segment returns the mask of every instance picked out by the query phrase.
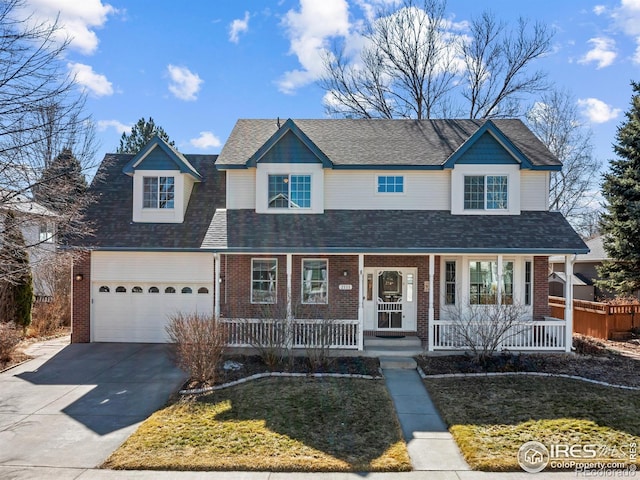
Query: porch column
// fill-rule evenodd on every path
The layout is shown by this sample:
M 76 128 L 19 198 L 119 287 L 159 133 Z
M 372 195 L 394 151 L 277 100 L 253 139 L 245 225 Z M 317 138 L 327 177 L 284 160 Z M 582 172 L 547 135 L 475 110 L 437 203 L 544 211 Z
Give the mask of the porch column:
M 214 256 L 214 317 L 217 321 L 220 317 L 220 278 L 221 274 L 220 255 L 221 254 L 217 253 Z
M 503 256 L 498 254 L 497 259 L 497 304 L 500 305 L 502 304 L 503 284 Z
M 293 316 L 292 303 L 292 254 L 286 254 L 286 267 L 287 289 L 287 300 L 286 311 L 288 320 L 292 320 Z
M 358 326 L 359 324 L 358 333 L 358 350 L 362 351 L 364 347 L 364 298 L 365 294 L 364 289 L 364 254 L 358 254 L 358 266 L 359 286 L 358 291 L 359 295 L 358 308 Z
M 430 253 L 429 258 L 429 290 L 428 294 L 429 298 L 428 311 L 428 351 L 434 351 L 434 338 L 433 338 L 435 330 L 433 327 L 435 319 L 434 296 L 434 291 L 435 259 L 435 255 Z
M 565 255 L 565 275 L 566 279 L 565 286 L 565 310 L 564 314 L 565 322 L 565 352 L 571 352 L 572 344 L 573 322 L 573 284 L 572 280 L 573 274 L 573 263 L 576 255 Z

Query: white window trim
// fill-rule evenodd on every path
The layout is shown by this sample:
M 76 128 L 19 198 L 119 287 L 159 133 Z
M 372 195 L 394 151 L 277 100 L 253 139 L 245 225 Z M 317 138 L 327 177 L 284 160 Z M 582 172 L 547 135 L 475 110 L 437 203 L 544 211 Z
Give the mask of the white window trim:
M 330 279 L 329 270 L 329 260 L 325 258 L 302 258 L 301 261 L 301 273 L 300 271 L 301 279 L 300 290 L 301 300 L 302 304 L 307 305 L 329 305 L 329 277 Z M 321 261 L 325 262 L 326 266 L 326 301 L 321 303 L 317 302 L 305 302 L 304 299 L 304 261 Z
M 464 174 L 463 177 L 463 209 L 466 211 L 486 211 L 484 212 L 508 211 L 510 203 L 509 194 L 509 174 Z M 494 177 L 502 177 L 506 178 L 507 186 L 507 192 L 506 207 L 502 208 L 487 208 L 487 197 L 488 193 L 487 184 L 487 179 L 489 176 Z M 465 185 L 467 177 L 483 177 L 484 184 L 483 191 L 483 208 L 466 208 L 464 205 L 465 201 L 464 197 L 465 193 Z
M 44 221 L 39 224 L 39 243 L 51 244 L 55 242 L 55 223 L 50 221 Z M 43 233 L 43 226 L 45 231 Z
M 250 303 L 257 305 L 277 305 L 278 281 L 278 259 L 274 257 L 252 257 L 251 260 L 250 290 Z M 254 261 L 275 261 L 275 268 L 274 291 L 274 302 L 262 302 L 254 301 L 253 290 L 253 286 L 254 282 L 253 277 L 254 266 Z
M 451 213 L 455 215 L 519 215 L 521 211 L 521 172 L 518 165 L 486 165 L 465 164 L 461 165 L 456 165 L 451 171 Z M 488 176 L 507 176 L 507 209 L 464 209 L 464 176 L 482 176 L 486 178 Z
M 143 210 L 148 211 L 168 211 L 176 209 L 177 193 L 177 183 L 175 175 L 143 175 L 142 180 L 142 198 L 141 205 Z M 170 207 L 160 207 L 160 187 L 161 183 L 160 178 L 169 178 L 173 179 L 173 205 Z M 145 179 L 154 177 L 157 181 L 157 207 L 144 207 L 144 196 L 145 192 L 144 189 Z
M 374 195 L 383 197 L 398 196 L 405 196 L 407 190 L 406 175 L 396 174 L 385 174 L 381 173 L 375 175 L 374 190 Z M 403 181 L 403 192 L 381 192 L 378 190 L 379 180 L 380 177 L 402 177 Z
M 267 174 L 267 209 L 276 212 L 285 212 L 308 211 L 313 208 L 314 184 L 313 173 L 290 173 L 292 172 L 283 173 L 271 172 Z M 288 199 L 288 207 L 271 207 L 269 204 L 269 176 L 288 176 L 288 181 L 287 183 L 289 192 Z M 310 192 L 310 198 L 309 207 L 292 207 L 291 192 L 291 176 L 309 176 Z

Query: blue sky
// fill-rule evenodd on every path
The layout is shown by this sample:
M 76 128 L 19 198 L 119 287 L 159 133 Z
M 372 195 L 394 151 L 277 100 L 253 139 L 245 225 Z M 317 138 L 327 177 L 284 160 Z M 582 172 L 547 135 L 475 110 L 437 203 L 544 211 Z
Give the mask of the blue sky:
M 97 124 L 101 145 L 100 156 L 117 148 L 121 133 L 142 117 L 154 117 L 184 153 L 218 153 L 238 118 L 323 118 L 323 93 L 314 83 L 320 71 L 320 50 L 338 36 L 357 41 L 357 27 L 368 11 L 393 0 L 227 0 L 182 2 L 158 0 L 26 0 L 39 18 L 54 18 L 58 12 L 65 32 L 73 38 L 65 59 L 66 67 L 77 76 L 77 81 L 88 93 L 88 109 Z M 520 16 L 545 22 L 555 29 L 553 52 L 537 64 L 557 86 L 568 89 L 575 98 L 583 120 L 592 130 L 596 157 L 604 163 L 613 156 L 611 144 L 631 98 L 630 80 L 640 80 L 640 0 L 539 0 L 535 2 L 506 0 L 449 0 L 447 17 L 460 28 L 473 16 L 489 8 L 502 20 L 512 23 Z

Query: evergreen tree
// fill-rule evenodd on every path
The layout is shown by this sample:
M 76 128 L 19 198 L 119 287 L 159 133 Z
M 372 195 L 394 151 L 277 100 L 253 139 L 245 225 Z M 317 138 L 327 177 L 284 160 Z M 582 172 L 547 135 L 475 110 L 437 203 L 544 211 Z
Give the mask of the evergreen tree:
M 88 186 L 79 161 L 73 154 L 71 150 L 66 148 L 43 170 L 40 182 L 33 189 L 35 200 L 44 206 L 56 212 L 60 213 L 68 211 L 70 207 L 77 205 L 85 194 Z
M 170 140 L 168 135 L 162 127 L 156 125 L 153 119 L 150 116 L 148 122 L 143 116 L 132 128 L 130 134 L 123 133 L 120 139 L 120 145 L 115 153 L 125 153 L 136 154 L 156 135 L 173 147 L 175 148 L 174 142 Z
M 2 239 L 2 247 L 0 251 L 0 266 L 8 278 L 12 278 L 13 282 L 5 282 L 1 289 L 2 293 L 0 300 L 2 307 L 4 320 L 12 321 L 25 331 L 31 322 L 31 310 L 33 302 L 33 287 L 32 276 L 25 241 L 14 213 L 10 211 L 5 216 Z
M 632 82 L 633 93 L 630 110 L 625 113 L 626 121 L 618 128 L 614 150 L 618 158 L 610 160 L 609 172 L 603 177 L 602 192 L 606 202 L 606 210 L 601 219 L 601 231 L 604 235 L 603 242 L 605 250 L 610 260 L 605 262 L 599 270 L 602 280 L 598 282 L 598 287 L 607 289 L 620 295 L 630 295 L 640 289 L 640 83 Z

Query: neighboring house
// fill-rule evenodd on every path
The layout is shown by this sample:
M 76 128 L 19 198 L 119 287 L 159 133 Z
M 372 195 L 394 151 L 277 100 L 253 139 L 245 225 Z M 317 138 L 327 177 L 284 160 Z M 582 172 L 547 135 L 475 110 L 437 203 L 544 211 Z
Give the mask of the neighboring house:
M 570 349 L 571 312 L 568 308 L 567 322 L 548 322 L 548 257 L 564 254 L 570 271 L 572 256 L 589 250 L 560 213 L 548 211 L 549 174 L 562 166 L 520 120 L 288 120 L 282 124 L 275 120 L 239 120 L 219 155 L 182 155 L 156 137 L 137 155 L 107 155 L 91 188 L 97 199 L 87 213 L 96 235 L 78 246 L 87 250 L 74 266 L 73 341 L 166 342 L 167 314 L 178 311 L 210 312 L 230 323 L 233 346 L 247 343 L 237 325 L 260 322 L 262 317 L 279 312 L 300 321 L 292 342 L 304 348 L 310 327 L 320 319 L 331 319 L 333 347 L 363 349 L 365 336 L 418 336 L 429 350 L 456 348 L 451 329 L 453 310 L 499 301 L 524 305 L 529 323 L 507 347 L 533 350 Z
M 33 276 L 34 292 L 36 296 L 52 296 L 52 286 L 48 284 L 47 277 L 41 273 L 51 256 L 55 255 L 57 250 L 56 233 L 56 227 L 58 215 L 25 195 L 7 190 L 0 190 L 0 232 L 4 221 L 3 212 L 10 210 L 15 214 L 26 244 Z
M 573 298 L 582 300 L 593 301 L 599 301 L 614 297 L 615 294 L 597 287 L 594 283 L 600 279 L 597 268 L 608 258 L 603 246 L 603 237 L 599 235 L 585 242 L 590 251 L 589 253 L 576 255 L 573 269 L 574 275 L 572 279 L 573 289 Z M 565 267 L 565 258 L 562 256 L 553 256 L 549 258 L 550 269 L 549 280 L 549 292 L 551 296 L 565 297 L 565 291 L 566 277 L 564 273 Z

